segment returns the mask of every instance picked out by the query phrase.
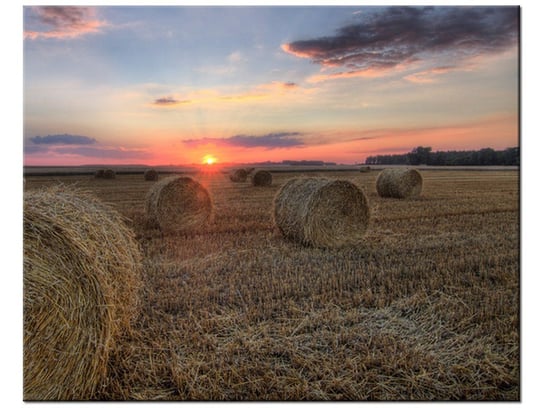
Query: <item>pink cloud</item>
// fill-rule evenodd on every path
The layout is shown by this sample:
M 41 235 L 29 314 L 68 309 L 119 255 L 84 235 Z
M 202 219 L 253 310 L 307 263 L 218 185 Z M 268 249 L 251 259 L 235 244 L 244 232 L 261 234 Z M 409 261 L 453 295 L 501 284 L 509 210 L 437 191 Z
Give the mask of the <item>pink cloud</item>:
M 34 29 L 29 29 L 24 31 L 24 38 L 34 40 L 40 38 L 70 39 L 79 37 L 87 34 L 98 33 L 100 29 L 107 25 L 104 21 L 100 21 L 96 17 L 95 9 L 91 7 L 57 6 L 46 6 L 42 7 L 33 7 L 32 9 L 35 19 L 28 24 L 34 26 Z

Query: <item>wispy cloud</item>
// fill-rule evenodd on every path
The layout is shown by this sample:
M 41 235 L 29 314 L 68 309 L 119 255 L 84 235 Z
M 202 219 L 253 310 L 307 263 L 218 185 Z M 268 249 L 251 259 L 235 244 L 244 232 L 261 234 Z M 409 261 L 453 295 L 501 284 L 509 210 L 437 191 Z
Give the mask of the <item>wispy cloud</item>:
M 56 134 L 58 135 L 36 136 L 32 137 L 28 140 L 35 144 L 52 145 L 83 145 L 94 144 L 97 142 L 96 139 L 86 136 L 75 135 L 67 134 Z
M 107 23 L 96 18 L 96 9 L 92 7 L 60 6 L 36 6 L 29 9 L 30 13 L 25 22 L 24 38 L 34 40 L 40 38 L 73 39 L 87 34 L 98 33 Z
M 516 44 L 519 39 L 519 7 L 390 7 L 386 9 L 362 15 L 360 22 L 344 26 L 337 30 L 335 35 L 291 42 L 281 45 L 284 51 L 300 58 L 307 58 L 327 69 L 347 69 L 347 72 L 333 72 L 329 78 L 377 75 L 381 72 L 386 73 L 397 67 L 410 65 L 419 61 L 446 58 L 460 64 L 465 57 L 500 52 Z M 318 80 L 327 79 L 327 74 L 323 74 Z
M 284 82 L 274 81 L 269 83 L 260 84 L 249 89 L 243 90 L 239 92 L 221 93 L 214 90 L 201 90 L 191 93 L 184 99 L 173 96 L 162 96 L 152 101 L 151 105 L 157 107 L 174 107 L 180 105 L 184 105 L 220 102 L 239 102 L 263 99 L 280 95 L 284 95 L 288 92 L 294 91 L 298 89 L 299 85 L 294 82 Z
M 168 107 L 177 106 L 177 105 L 191 103 L 191 101 L 186 99 L 187 100 L 182 100 L 176 99 L 170 96 L 165 96 L 167 97 L 162 97 L 154 100 L 152 104 L 156 106 L 164 107 Z
M 208 144 L 213 144 L 222 146 L 241 147 L 250 148 L 261 147 L 269 149 L 295 147 L 305 145 L 305 142 L 301 139 L 302 133 L 298 132 L 278 132 L 276 133 L 270 133 L 262 135 L 236 135 L 225 138 L 205 138 L 184 140 L 183 143 L 189 147 L 193 147 Z

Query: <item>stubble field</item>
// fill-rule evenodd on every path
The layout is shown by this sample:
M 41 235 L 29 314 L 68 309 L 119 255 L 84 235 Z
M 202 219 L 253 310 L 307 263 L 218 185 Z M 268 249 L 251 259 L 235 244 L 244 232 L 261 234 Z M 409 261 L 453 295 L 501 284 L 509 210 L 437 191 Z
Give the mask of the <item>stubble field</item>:
M 141 293 L 142 309 L 132 331 L 116 347 L 110 361 L 108 382 L 97 394 L 96 399 L 121 400 L 520 400 L 519 171 L 469 171 L 423 170 L 424 187 L 420 198 L 403 200 L 379 198 L 374 187 L 378 172 L 328 172 L 310 174 L 348 180 L 363 188 L 371 205 L 371 222 L 363 244 L 337 249 L 311 249 L 283 239 L 273 223 L 273 198 L 285 181 L 302 173 L 274 173 L 271 187 L 254 187 L 249 183 L 232 183 L 223 173 L 202 173 L 191 176 L 208 188 L 214 204 L 214 222 L 191 234 L 164 234 L 147 223 L 144 216 L 145 195 L 154 182 L 144 181 L 142 174 L 119 174 L 115 180 L 94 179 L 91 175 L 26 177 L 26 190 L 61 183 L 88 190 L 123 214 L 135 232 L 143 254 L 144 288 Z

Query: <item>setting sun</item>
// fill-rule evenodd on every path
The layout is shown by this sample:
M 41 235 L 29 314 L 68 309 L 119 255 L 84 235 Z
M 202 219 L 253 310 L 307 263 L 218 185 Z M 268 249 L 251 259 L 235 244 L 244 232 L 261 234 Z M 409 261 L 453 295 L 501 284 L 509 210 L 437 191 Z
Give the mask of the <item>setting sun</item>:
M 216 163 L 217 162 L 217 158 L 214 156 L 209 154 L 204 156 L 202 162 L 203 164 L 212 165 Z

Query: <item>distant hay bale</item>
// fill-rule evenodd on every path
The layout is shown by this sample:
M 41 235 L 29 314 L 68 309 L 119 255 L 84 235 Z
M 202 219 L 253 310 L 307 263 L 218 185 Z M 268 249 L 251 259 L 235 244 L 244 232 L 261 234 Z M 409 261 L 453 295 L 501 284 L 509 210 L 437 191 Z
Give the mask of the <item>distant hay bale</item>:
M 132 232 L 124 223 L 120 215 L 91 195 L 65 187 L 28 191 L 24 195 L 24 309 L 23 398 L 27 400 L 91 400 L 96 391 L 106 383 L 109 353 L 115 348 L 118 338 L 129 329 L 139 310 L 141 282 L 141 260 L 139 248 Z
M 106 179 L 114 179 L 116 178 L 116 174 L 114 170 L 112 169 L 105 169 L 104 172 L 103 178 Z
M 257 170 L 252 176 L 252 184 L 255 186 L 270 186 L 272 183 L 272 175 L 270 172 L 263 170 Z
M 246 181 L 248 176 L 248 172 L 244 169 L 236 169 L 236 170 L 232 172 L 229 176 L 231 181 L 236 182 L 244 182 Z
M 370 213 L 367 199 L 362 189 L 348 181 L 323 178 L 293 178 L 286 183 L 277 194 L 274 200 L 274 221 L 284 236 L 297 242 L 316 247 L 337 247 L 360 242 L 363 238 L 369 223 Z
M 158 172 L 154 169 L 146 169 L 144 173 L 144 180 L 149 181 L 157 181 L 159 176 Z
M 211 220 L 213 208 L 211 198 L 206 188 L 196 181 L 189 177 L 173 176 L 161 180 L 152 186 L 147 195 L 146 199 L 145 210 L 146 216 L 151 223 L 158 226 L 163 231 L 177 232 L 186 231 L 205 225 Z
M 115 171 L 112 169 L 99 169 L 95 171 L 94 176 L 95 178 L 108 179 L 115 179 L 116 175 Z
M 359 171 L 364 173 L 365 172 L 369 172 L 371 171 L 371 167 L 369 166 L 362 166 Z
M 416 198 L 421 192 L 423 183 L 423 179 L 420 173 L 416 169 L 394 168 L 389 168 L 380 172 L 376 181 L 376 189 L 380 197 L 405 198 Z

